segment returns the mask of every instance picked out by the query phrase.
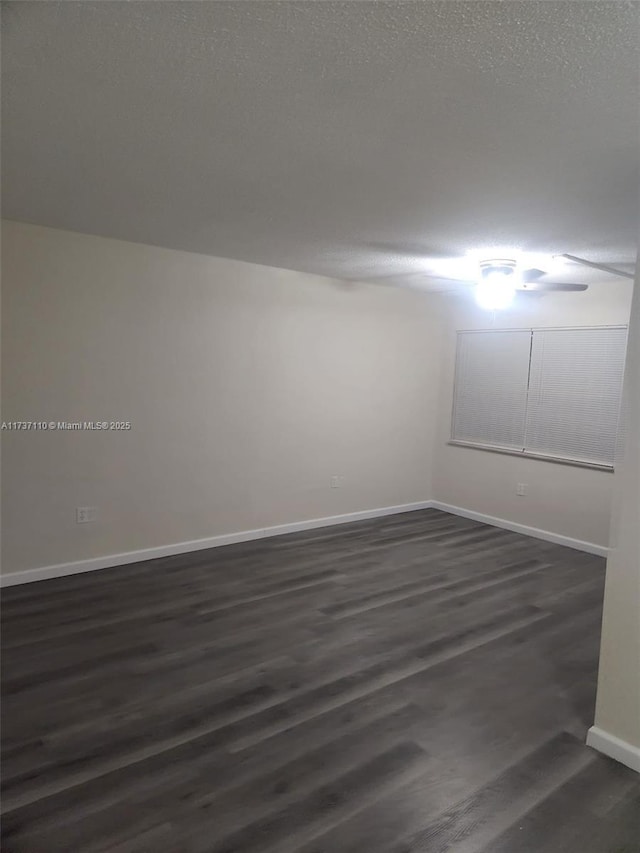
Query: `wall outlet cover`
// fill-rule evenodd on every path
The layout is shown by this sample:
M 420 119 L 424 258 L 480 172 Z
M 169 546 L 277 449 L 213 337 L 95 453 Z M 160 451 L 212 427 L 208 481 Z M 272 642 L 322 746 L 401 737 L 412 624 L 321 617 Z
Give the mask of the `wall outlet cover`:
M 80 524 L 83 523 L 88 523 L 96 521 L 97 515 L 97 507 L 76 507 L 76 523 Z

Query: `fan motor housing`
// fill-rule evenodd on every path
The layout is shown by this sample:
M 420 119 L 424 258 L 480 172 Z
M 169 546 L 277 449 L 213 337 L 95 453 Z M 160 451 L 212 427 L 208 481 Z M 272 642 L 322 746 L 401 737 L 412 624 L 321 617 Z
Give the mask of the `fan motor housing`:
M 510 276 L 515 274 L 516 266 L 516 261 L 511 259 L 494 259 L 480 262 L 481 277 L 485 278 L 494 273 L 499 273 L 506 276 Z

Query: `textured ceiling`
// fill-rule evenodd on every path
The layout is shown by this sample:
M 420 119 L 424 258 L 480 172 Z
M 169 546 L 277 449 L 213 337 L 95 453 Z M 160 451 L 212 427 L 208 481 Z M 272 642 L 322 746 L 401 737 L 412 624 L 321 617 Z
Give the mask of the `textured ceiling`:
M 567 252 L 601 260 L 633 262 L 638 238 L 639 137 L 639 3 L 622 2 L 489 2 L 267 2 L 49 2 L 3 3 L 3 216 L 24 221 L 347 278 L 367 278 L 417 272 L 430 268 L 422 255 L 452 255 L 497 246 L 542 253 Z

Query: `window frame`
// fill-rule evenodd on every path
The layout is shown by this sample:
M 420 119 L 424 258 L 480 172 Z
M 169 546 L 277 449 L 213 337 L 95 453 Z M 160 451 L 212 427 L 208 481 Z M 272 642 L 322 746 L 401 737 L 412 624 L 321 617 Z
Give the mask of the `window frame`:
M 533 341 L 533 333 L 544 331 L 564 331 L 613 329 L 628 332 L 628 324 L 601 324 L 603 325 L 552 326 L 460 329 L 456 330 L 456 338 L 454 362 L 453 367 L 452 399 L 449 438 L 447 444 L 451 446 L 463 447 L 522 458 L 534 459 L 558 464 L 597 470 L 613 474 L 615 470 L 615 464 L 608 464 L 575 459 L 565 456 L 544 454 L 524 449 L 520 450 L 461 440 L 453 437 L 455 423 L 456 405 L 456 382 L 458 358 L 458 344 L 460 335 L 493 332 L 497 333 L 508 332 L 531 332 Z M 623 388 L 620 389 L 622 398 Z M 620 414 L 618 411 L 618 423 Z

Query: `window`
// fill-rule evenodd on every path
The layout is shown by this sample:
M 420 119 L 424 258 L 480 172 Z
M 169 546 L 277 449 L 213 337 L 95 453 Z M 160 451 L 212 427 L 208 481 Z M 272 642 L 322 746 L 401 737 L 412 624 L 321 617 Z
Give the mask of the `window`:
M 587 328 L 472 331 L 458 333 L 452 432 L 452 442 L 508 452 L 613 468 L 626 345 L 626 327 L 594 327 Z

